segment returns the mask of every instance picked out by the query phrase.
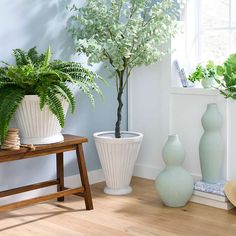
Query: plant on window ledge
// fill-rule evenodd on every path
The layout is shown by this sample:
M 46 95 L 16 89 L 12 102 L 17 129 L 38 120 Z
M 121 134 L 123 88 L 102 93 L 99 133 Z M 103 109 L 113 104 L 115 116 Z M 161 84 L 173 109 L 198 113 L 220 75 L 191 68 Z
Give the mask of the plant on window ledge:
M 188 78 L 191 82 L 195 83 L 197 81 L 201 82 L 203 87 L 206 88 L 212 88 L 215 84 L 217 78 L 216 67 L 213 61 L 208 61 L 206 65 L 207 66 L 204 66 L 200 64 L 198 64 L 195 70 Z
M 155 3 L 151 0 L 88 0 L 86 5 L 80 8 L 75 5 L 71 9 L 74 13 L 70 30 L 75 40 L 77 53 L 85 53 L 88 58 L 89 63 L 94 63 L 105 62 L 116 79 L 117 95 L 118 104 L 117 113 L 117 119 L 115 127 L 115 137 L 120 139 L 121 135 L 120 128 L 122 116 L 122 109 L 123 107 L 122 96 L 128 80 L 134 68 L 143 65 L 149 65 L 157 62 L 169 51 L 163 49 L 164 44 L 178 31 L 177 22 L 180 11 L 179 1 L 169 0 L 165 0 Z
M 225 98 L 229 98 L 236 99 L 236 54 L 233 54 L 229 56 L 229 57 L 224 63 L 223 65 L 219 66 L 217 66 L 217 74 L 223 79 L 218 79 L 216 80 L 220 87 L 218 88 L 222 95 L 224 95 Z
M 20 49 L 12 50 L 16 61 L 16 65 L 11 65 L 5 62 L 1 62 L 6 66 L 0 68 L 0 142 L 3 143 L 7 133 L 9 124 L 18 107 L 25 95 L 37 95 L 40 99 L 40 106 L 41 110 L 47 105 L 51 111 L 57 118 L 62 128 L 64 125 L 65 117 L 61 98 L 65 99 L 70 105 L 71 112 L 73 112 L 75 108 L 75 99 L 68 86 L 69 83 L 75 84 L 86 94 L 93 105 L 94 105 L 94 99 L 92 90 L 100 95 L 102 94 L 96 82 L 99 76 L 83 67 L 80 63 L 74 62 L 66 62 L 58 60 L 51 61 L 51 56 L 50 47 L 44 54 L 39 54 L 35 47 L 26 52 Z

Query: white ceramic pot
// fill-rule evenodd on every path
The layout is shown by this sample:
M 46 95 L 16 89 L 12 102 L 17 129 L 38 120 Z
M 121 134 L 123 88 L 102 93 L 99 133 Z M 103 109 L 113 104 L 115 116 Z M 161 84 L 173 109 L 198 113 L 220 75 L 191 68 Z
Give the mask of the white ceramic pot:
M 104 174 L 107 186 L 105 187 L 104 192 L 111 195 L 123 195 L 132 192 L 132 188 L 130 187 L 130 183 L 133 173 L 135 163 L 137 159 L 143 136 L 141 133 L 131 132 L 121 132 L 123 137 L 119 139 L 114 137 L 114 132 L 102 132 L 94 134 L 95 142 L 102 167 Z
M 203 87 L 204 88 L 208 89 L 213 88 L 217 85 L 215 79 L 213 78 L 202 78 L 201 83 Z
M 53 143 L 60 142 L 64 140 L 63 136 L 61 133 L 62 129 L 55 115 L 51 111 L 47 105 L 41 110 L 39 105 L 40 99 L 37 95 L 26 95 L 23 99 L 21 103 L 18 107 L 15 116 L 16 124 L 20 130 L 21 142 L 23 144 L 48 144 Z M 66 114 L 69 106 L 68 102 L 62 99 L 62 105 L 64 110 L 64 114 Z

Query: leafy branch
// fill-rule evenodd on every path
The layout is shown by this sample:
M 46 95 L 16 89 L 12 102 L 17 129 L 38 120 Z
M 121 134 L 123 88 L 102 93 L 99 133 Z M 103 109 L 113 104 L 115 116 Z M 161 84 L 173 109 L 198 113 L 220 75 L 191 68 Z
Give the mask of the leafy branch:
M 148 0 L 88 0 L 86 5 L 82 7 L 73 6 L 71 10 L 74 13 L 69 30 L 74 38 L 77 52 L 86 54 L 90 63 L 96 63 L 103 62 L 110 65 L 116 81 L 118 106 L 117 111 L 117 121 L 115 127 L 115 131 L 116 138 L 121 138 L 120 128 L 122 107 L 123 105 L 122 100 L 123 92 L 126 86 L 131 73 L 134 68 L 143 65 L 149 65 L 158 62 L 166 53 L 160 48 L 178 31 L 177 22 L 181 9 L 175 0 L 163 0 L 159 2 Z

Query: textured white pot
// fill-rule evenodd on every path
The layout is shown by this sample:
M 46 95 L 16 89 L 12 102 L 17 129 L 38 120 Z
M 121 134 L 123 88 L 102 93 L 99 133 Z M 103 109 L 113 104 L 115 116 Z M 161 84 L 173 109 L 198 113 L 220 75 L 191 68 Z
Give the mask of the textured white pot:
M 137 159 L 143 136 L 141 133 L 131 132 L 122 132 L 122 138 L 118 139 L 114 137 L 114 132 L 102 132 L 94 134 L 95 142 L 102 167 L 104 174 L 107 186 L 105 187 L 104 192 L 111 195 L 123 195 L 132 192 L 132 188 L 130 187 L 130 183 L 133 173 L 135 163 Z
M 26 95 L 23 99 L 16 112 L 15 116 L 16 124 L 20 130 L 21 142 L 23 144 L 48 144 L 53 143 L 60 142 L 64 140 L 63 136 L 61 133 L 62 129 L 55 115 L 51 111 L 47 105 L 41 111 L 39 103 L 40 99 L 37 95 Z M 62 100 L 63 110 L 66 115 L 69 106 L 68 101 Z

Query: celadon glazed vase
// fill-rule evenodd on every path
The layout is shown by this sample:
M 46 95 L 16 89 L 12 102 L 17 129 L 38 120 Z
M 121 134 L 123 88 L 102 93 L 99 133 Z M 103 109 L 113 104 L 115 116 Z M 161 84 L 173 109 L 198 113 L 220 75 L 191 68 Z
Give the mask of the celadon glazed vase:
M 220 181 L 222 173 L 222 167 L 224 160 L 224 144 L 223 139 L 220 132 L 222 127 L 223 120 L 221 115 L 218 109 L 217 104 L 213 103 L 207 105 L 207 109 L 202 118 L 201 122 L 204 129 L 204 132 L 201 138 L 199 146 L 199 152 L 200 160 L 202 175 L 202 181 L 209 183 L 216 183 Z
M 162 151 L 163 159 L 166 165 L 166 167 L 157 177 L 155 182 L 155 186 L 158 193 L 160 197 L 164 204 L 170 207 L 180 207 L 184 206 L 188 202 L 192 195 L 193 191 L 193 179 L 191 175 L 181 166 L 185 158 L 185 152 L 183 147 L 179 139 L 178 135 L 174 134 L 175 135 L 169 135 L 168 139 Z

